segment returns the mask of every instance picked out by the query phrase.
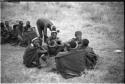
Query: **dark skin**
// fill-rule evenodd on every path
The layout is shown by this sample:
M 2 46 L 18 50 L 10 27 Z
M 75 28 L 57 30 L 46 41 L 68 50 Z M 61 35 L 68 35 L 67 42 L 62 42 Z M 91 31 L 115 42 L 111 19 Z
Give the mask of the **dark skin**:
M 47 29 L 48 27 L 51 32 L 51 27 L 53 24 L 49 19 L 43 18 L 39 18 L 41 19 L 38 19 L 36 23 L 38 30 L 39 33 L 41 38 L 43 38 L 43 33 L 44 35 L 44 41 L 46 44 L 48 36 L 47 35 Z
M 5 25 L 8 26 L 9 26 L 9 22 L 7 21 L 5 21 Z
M 38 51 L 40 53 L 47 53 L 47 50 L 45 50 L 41 47 L 42 43 L 42 42 L 39 41 L 41 40 L 36 40 L 33 42 L 34 46 L 34 47 L 39 48 Z
M 38 57 L 36 57 L 36 58 L 38 65 L 39 69 L 40 68 L 40 64 L 39 60 L 41 55 L 43 54 L 47 54 L 47 50 L 45 50 L 41 47 L 42 43 L 41 41 L 37 39 L 38 40 L 33 41 L 34 47 L 37 48 Z M 46 63 L 46 57 L 44 57 L 46 56 L 42 57 L 42 61 L 43 59 Z
M 1 30 L 1 44 L 6 43 L 7 40 L 9 36 L 8 32 L 5 28 L 5 25 L 2 21 L 0 24 L 1 28 L 0 26 Z
M 24 32 L 27 32 L 28 30 L 31 26 L 30 25 L 30 21 L 28 21 L 27 20 L 26 25 L 24 28 Z
M 5 26 L 3 22 L 0 23 L 1 29 L 1 31 L 5 31 Z
M 23 31 L 23 21 L 20 21 L 19 24 L 19 29 L 22 34 Z
M 26 25 L 30 25 L 30 21 L 28 21 L 27 20 Z
M 51 37 L 54 39 L 58 38 L 57 37 L 57 33 L 56 32 L 52 32 L 54 33 L 51 33 Z
M 14 38 L 13 41 L 15 44 L 12 45 L 17 45 L 19 43 L 18 34 L 19 34 L 19 22 L 16 23 L 16 24 L 13 25 L 13 31 L 12 31 L 13 38 Z M 15 39 L 15 40 L 14 39 Z
M 9 33 L 11 31 L 11 27 L 9 25 L 9 21 L 5 21 L 6 31 L 7 29 Z
M 21 38 L 17 38 L 19 39 L 19 43 L 21 43 L 23 40 L 23 21 L 19 21 L 19 23 L 17 27 L 16 27 L 18 34 Z

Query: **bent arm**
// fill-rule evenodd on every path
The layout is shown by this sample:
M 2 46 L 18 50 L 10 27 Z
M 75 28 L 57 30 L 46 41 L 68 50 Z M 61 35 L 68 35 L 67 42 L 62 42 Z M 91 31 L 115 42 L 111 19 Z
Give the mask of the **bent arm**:
M 69 52 L 67 51 L 65 52 L 60 52 L 54 57 L 56 58 L 57 57 L 61 57 L 69 54 Z
M 47 50 L 42 50 L 38 49 L 37 52 L 40 53 L 47 53 Z

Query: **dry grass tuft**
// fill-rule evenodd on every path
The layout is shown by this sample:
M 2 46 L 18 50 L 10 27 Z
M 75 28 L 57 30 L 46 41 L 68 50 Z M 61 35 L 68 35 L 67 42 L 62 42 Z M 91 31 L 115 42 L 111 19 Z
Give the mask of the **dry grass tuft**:
M 113 52 L 114 50 L 119 49 L 124 51 L 124 35 L 124 18 L 124 3 L 122 2 L 67 2 L 40 2 L 42 3 L 36 2 L 19 2 L 21 3 L 12 2 L 6 3 L 8 2 L 3 2 L 1 5 L 1 16 L 2 14 L 1 20 L 6 21 L 4 20 L 9 20 L 12 26 L 14 24 L 16 20 L 23 20 L 25 24 L 27 20 L 31 21 L 31 25 L 36 27 L 36 20 L 41 17 L 46 17 L 53 21 L 53 22 L 61 32 L 59 33 L 59 37 L 63 40 L 61 41 L 66 41 L 74 37 L 74 32 L 78 30 L 82 31 L 83 35 L 83 38 L 88 38 L 90 41 L 90 46 L 94 48 L 95 52 L 100 56 L 99 62 L 98 62 L 95 70 L 87 71 L 86 70 L 86 75 L 84 74 L 80 77 L 65 80 L 58 74 L 50 72 L 48 72 L 54 64 L 50 67 L 45 68 L 40 70 L 35 68 L 30 69 L 25 67 L 22 63 L 23 60 L 22 57 L 25 49 L 20 47 L 15 47 L 8 45 L 10 44 L 2 45 L 1 46 L 1 81 L 4 83 L 41 83 L 39 82 L 46 83 L 61 83 L 59 82 L 68 83 L 78 83 L 76 82 L 83 83 L 115 83 L 113 82 L 119 83 L 123 83 L 124 81 L 124 66 L 124 56 L 123 52 L 121 53 L 117 53 Z

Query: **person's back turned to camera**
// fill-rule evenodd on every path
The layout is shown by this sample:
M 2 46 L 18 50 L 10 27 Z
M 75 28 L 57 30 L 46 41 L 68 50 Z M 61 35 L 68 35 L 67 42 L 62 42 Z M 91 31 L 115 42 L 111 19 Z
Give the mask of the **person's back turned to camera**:
M 87 65 L 88 69 L 94 69 L 95 64 L 96 66 L 97 61 L 97 57 L 98 57 L 95 53 L 93 49 L 94 48 L 89 47 L 89 40 L 87 39 L 83 39 L 82 42 L 82 44 L 80 48 L 81 49 L 86 50 L 84 51 L 88 54 L 86 55 L 88 62 L 87 60 Z

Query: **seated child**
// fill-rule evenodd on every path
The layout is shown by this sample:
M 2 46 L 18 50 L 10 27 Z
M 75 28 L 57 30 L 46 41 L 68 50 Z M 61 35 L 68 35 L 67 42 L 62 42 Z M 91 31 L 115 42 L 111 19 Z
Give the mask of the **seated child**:
M 94 49 L 88 46 L 89 44 L 89 40 L 87 39 L 83 39 L 82 42 L 82 44 L 80 48 L 81 49 L 85 50 L 86 54 L 87 52 L 86 58 L 87 56 L 87 61 L 86 61 L 88 69 L 94 69 L 95 64 L 96 66 L 98 55 L 95 54 L 93 50 Z
M 82 32 L 80 31 L 76 31 L 75 34 L 75 38 L 71 39 L 73 40 L 77 42 L 79 43 L 77 44 L 81 44 L 82 40 Z
M 57 37 L 57 33 L 59 33 L 59 30 L 57 30 L 54 28 L 52 28 L 51 35 L 47 40 L 47 44 L 48 43 L 53 40 L 55 40 L 56 41 L 60 39 Z
M 58 30 L 57 32 L 54 28 L 53 30 L 52 28 L 51 35 L 48 39 L 47 42 L 48 46 L 48 50 L 50 57 L 55 56 L 59 51 L 63 50 L 63 45 L 61 41 L 57 36 Z
M 65 46 L 69 47 L 67 46 L 69 46 L 69 42 L 74 41 L 78 43 L 77 49 L 78 48 L 81 46 L 82 42 L 82 32 L 80 31 L 76 31 L 75 34 L 75 38 L 73 38 L 67 42 L 66 41 Z
M 27 67 L 36 67 L 41 68 L 40 59 L 40 57 L 47 54 L 47 50 L 45 50 L 42 46 L 42 39 L 38 37 L 37 37 L 33 39 L 31 45 L 29 45 L 26 49 L 24 53 L 23 60 L 24 65 Z M 43 60 L 46 61 L 45 57 L 43 57 Z
M 64 47 L 62 48 L 64 48 L 66 52 L 62 52 L 58 53 L 60 54 L 64 54 L 68 52 L 66 51 L 70 51 L 71 49 L 75 49 L 79 48 L 82 44 L 82 32 L 80 31 L 76 31 L 75 34 L 75 38 L 73 38 L 67 42 L 65 44 L 64 42 Z M 72 48 L 71 47 L 72 44 Z M 56 55 L 56 57 L 57 57 L 57 56 Z

